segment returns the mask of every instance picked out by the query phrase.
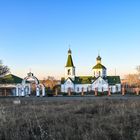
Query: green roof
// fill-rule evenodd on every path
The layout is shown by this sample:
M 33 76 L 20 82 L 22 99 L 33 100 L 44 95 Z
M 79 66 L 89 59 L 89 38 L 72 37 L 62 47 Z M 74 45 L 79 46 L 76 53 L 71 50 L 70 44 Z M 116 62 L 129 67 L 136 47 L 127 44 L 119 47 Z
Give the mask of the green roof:
M 80 77 L 75 77 L 75 78 L 74 82 L 71 78 L 68 78 L 72 80 L 71 81 L 75 84 L 92 84 L 94 80 L 95 81 L 100 77 L 95 78 L 97 77 L 87 76 L 78 76 Z M 106 82 L 110 85 L 120 84 L 121 83 L 120 76 L 107 76 L 106 78 L 102 78 L 106 81 L 108 81 Z M 63 78 L 61 80 L 61 84 L 64 84 L 65 83 L 67 79 Z
M 106 80 L 107 80 L 109 85 L 120 84 L 121 83 L 120 76 L 107 76 Z
M 106 67 L 99 63 L 99 64 L 96 65 L 92 68 L 95 69 L 106 69 Z
M 95 81 L 95 77 L 89 76 L 78 76 L 80 77 L 75 77 L 75 78 L 74 82 L 71 78 L 68 78 L 72 80 L 71 81 L 75 84 L 91 84 L 94 79 Z M 65 78 L 61 78 L 61 84 L 64 84 L 66 80 Z
M 23 79 L 14 75 L 10 74 L 5 76 L 1 78 L 0 79 L 0 84 L 16 84 L 21 83 Z
M 74 66 L 71 54 L 69 54 L 68 57 L 66 65 L 66 67 L 74 67 Z
M 78 76 L 80 77 L 76 77 L 74 82 L 76 83 L 74 84 L 91 84 L 91 83 L 93 79 L 93 77 L 91 76 Z

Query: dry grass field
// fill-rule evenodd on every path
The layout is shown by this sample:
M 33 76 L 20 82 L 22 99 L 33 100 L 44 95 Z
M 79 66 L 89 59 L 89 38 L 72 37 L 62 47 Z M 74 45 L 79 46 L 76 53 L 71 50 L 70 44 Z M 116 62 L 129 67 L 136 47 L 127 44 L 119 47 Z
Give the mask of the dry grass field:
M 12 98 L 4 98 L 0 100 L 0 140 L 140 140 L 140 99 L 136 100 L 135 99 L 127 100 L 110 99 L 90 100 L 91 99 L 85 100 L 72 100 L 50 101 L 43 99 L 32 99 L 21 98 L 21 104 L 15 104 L 12 102 L 16 99 Z

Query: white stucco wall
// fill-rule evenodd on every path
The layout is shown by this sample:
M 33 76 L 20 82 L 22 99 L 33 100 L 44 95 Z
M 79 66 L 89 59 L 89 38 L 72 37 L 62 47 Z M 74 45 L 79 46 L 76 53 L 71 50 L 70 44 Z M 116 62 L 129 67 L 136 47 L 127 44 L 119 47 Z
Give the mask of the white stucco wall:
M 108 91 L 108 84 L 105 80 L 100 77 L 94 82 L 93 82 L 92 86 L 92 90 L 95 91 L 95 88 L 97 88 L 99 92 L 106 91 Z
M 82 90 L 85 92 L 93 90 L 92 89 L 91 84 L 76 84 L 75 87 L 75 92 L 80 93 L 78 92 L 82 92 Z
M 75 68 L 73 67 L 65 67 L 65 79 L 69 78 L 69 77 L 74 80 L 75 76 Z M 70 70 L 70 73 L 68 75 L 68 70 Z
M 109 86 L 111 90 L 112 93 L 121 92 L 121 84 L 115 84 L 117 85 L 113 85 Z
M 95 91 L 95 89 L 98 89 L 99 92 L 106 91 L 108 91 L 108 88 L 110 88 L 112 93 L 119 92 L 121 92 L 121 84 L 111 85 L 108 84 L 107 81 L 106 81 L 100 77 L 96 80 L 96 81 L 91 84 L 75 84 L 69 79 L 63 84 L 61 84 L 61 92 L 63 92 L 67 93 L 69 88 L 70 88 L 72 92 L 74 92 L 78 93 L 82 92 L 82 90 L 85 92 L 93 90 L 91 91 Z
M 107 74 L 107 70 L 105 69 L 93 69 L 93 75 L 96 77 L 100 77 L 98 76 L 105 77 Z M 100 72 L 100 76 L 99 74 Z
M 61 85 L 61 92 L 63 92 L 67 93 L 69 88 L 70 88 L 73 93 L 75 85 L 73 83 L 69 78 L 65 83 Z

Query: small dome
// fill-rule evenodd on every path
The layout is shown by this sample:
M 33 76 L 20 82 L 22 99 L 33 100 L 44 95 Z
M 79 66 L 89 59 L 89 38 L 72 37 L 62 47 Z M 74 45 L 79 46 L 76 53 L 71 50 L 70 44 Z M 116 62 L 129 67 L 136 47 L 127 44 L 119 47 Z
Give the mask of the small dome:
M 70 48 L 68 51 L 68 54 L 71 54 L 72 52 Z
M 30 72 L 26 75 L 29 77 L 33 77 L 34 75 L 34 74 Z
M 98 54 L 97 60 L 101 60 L 101 58 Z

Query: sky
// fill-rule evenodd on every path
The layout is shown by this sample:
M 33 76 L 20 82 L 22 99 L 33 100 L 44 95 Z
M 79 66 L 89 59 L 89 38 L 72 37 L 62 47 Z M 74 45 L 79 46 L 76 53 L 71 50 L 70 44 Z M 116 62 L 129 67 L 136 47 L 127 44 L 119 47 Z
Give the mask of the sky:
M 50 76 L 54 76 L 58 79 L 62 76 L 64 76 L 64 69 L 67 58 L 67 52 L 70 46 L 72 51 L 72 55 L 77 75 L 92 75 L 92 68 L 96 63 L 96 58 L 99 52 L 102 58 L 102 63 L 107 67 L 108 75 L 114 75 L 116 70 L 116 74 L 122 77 L 127 74 L 136 72 L 135 67 L 140 64 L 140 0 L 0 0 L 0 58 L 4 64 L 9 66 L 11 73 L 24 78 L 30 70 L 40 79 Z

